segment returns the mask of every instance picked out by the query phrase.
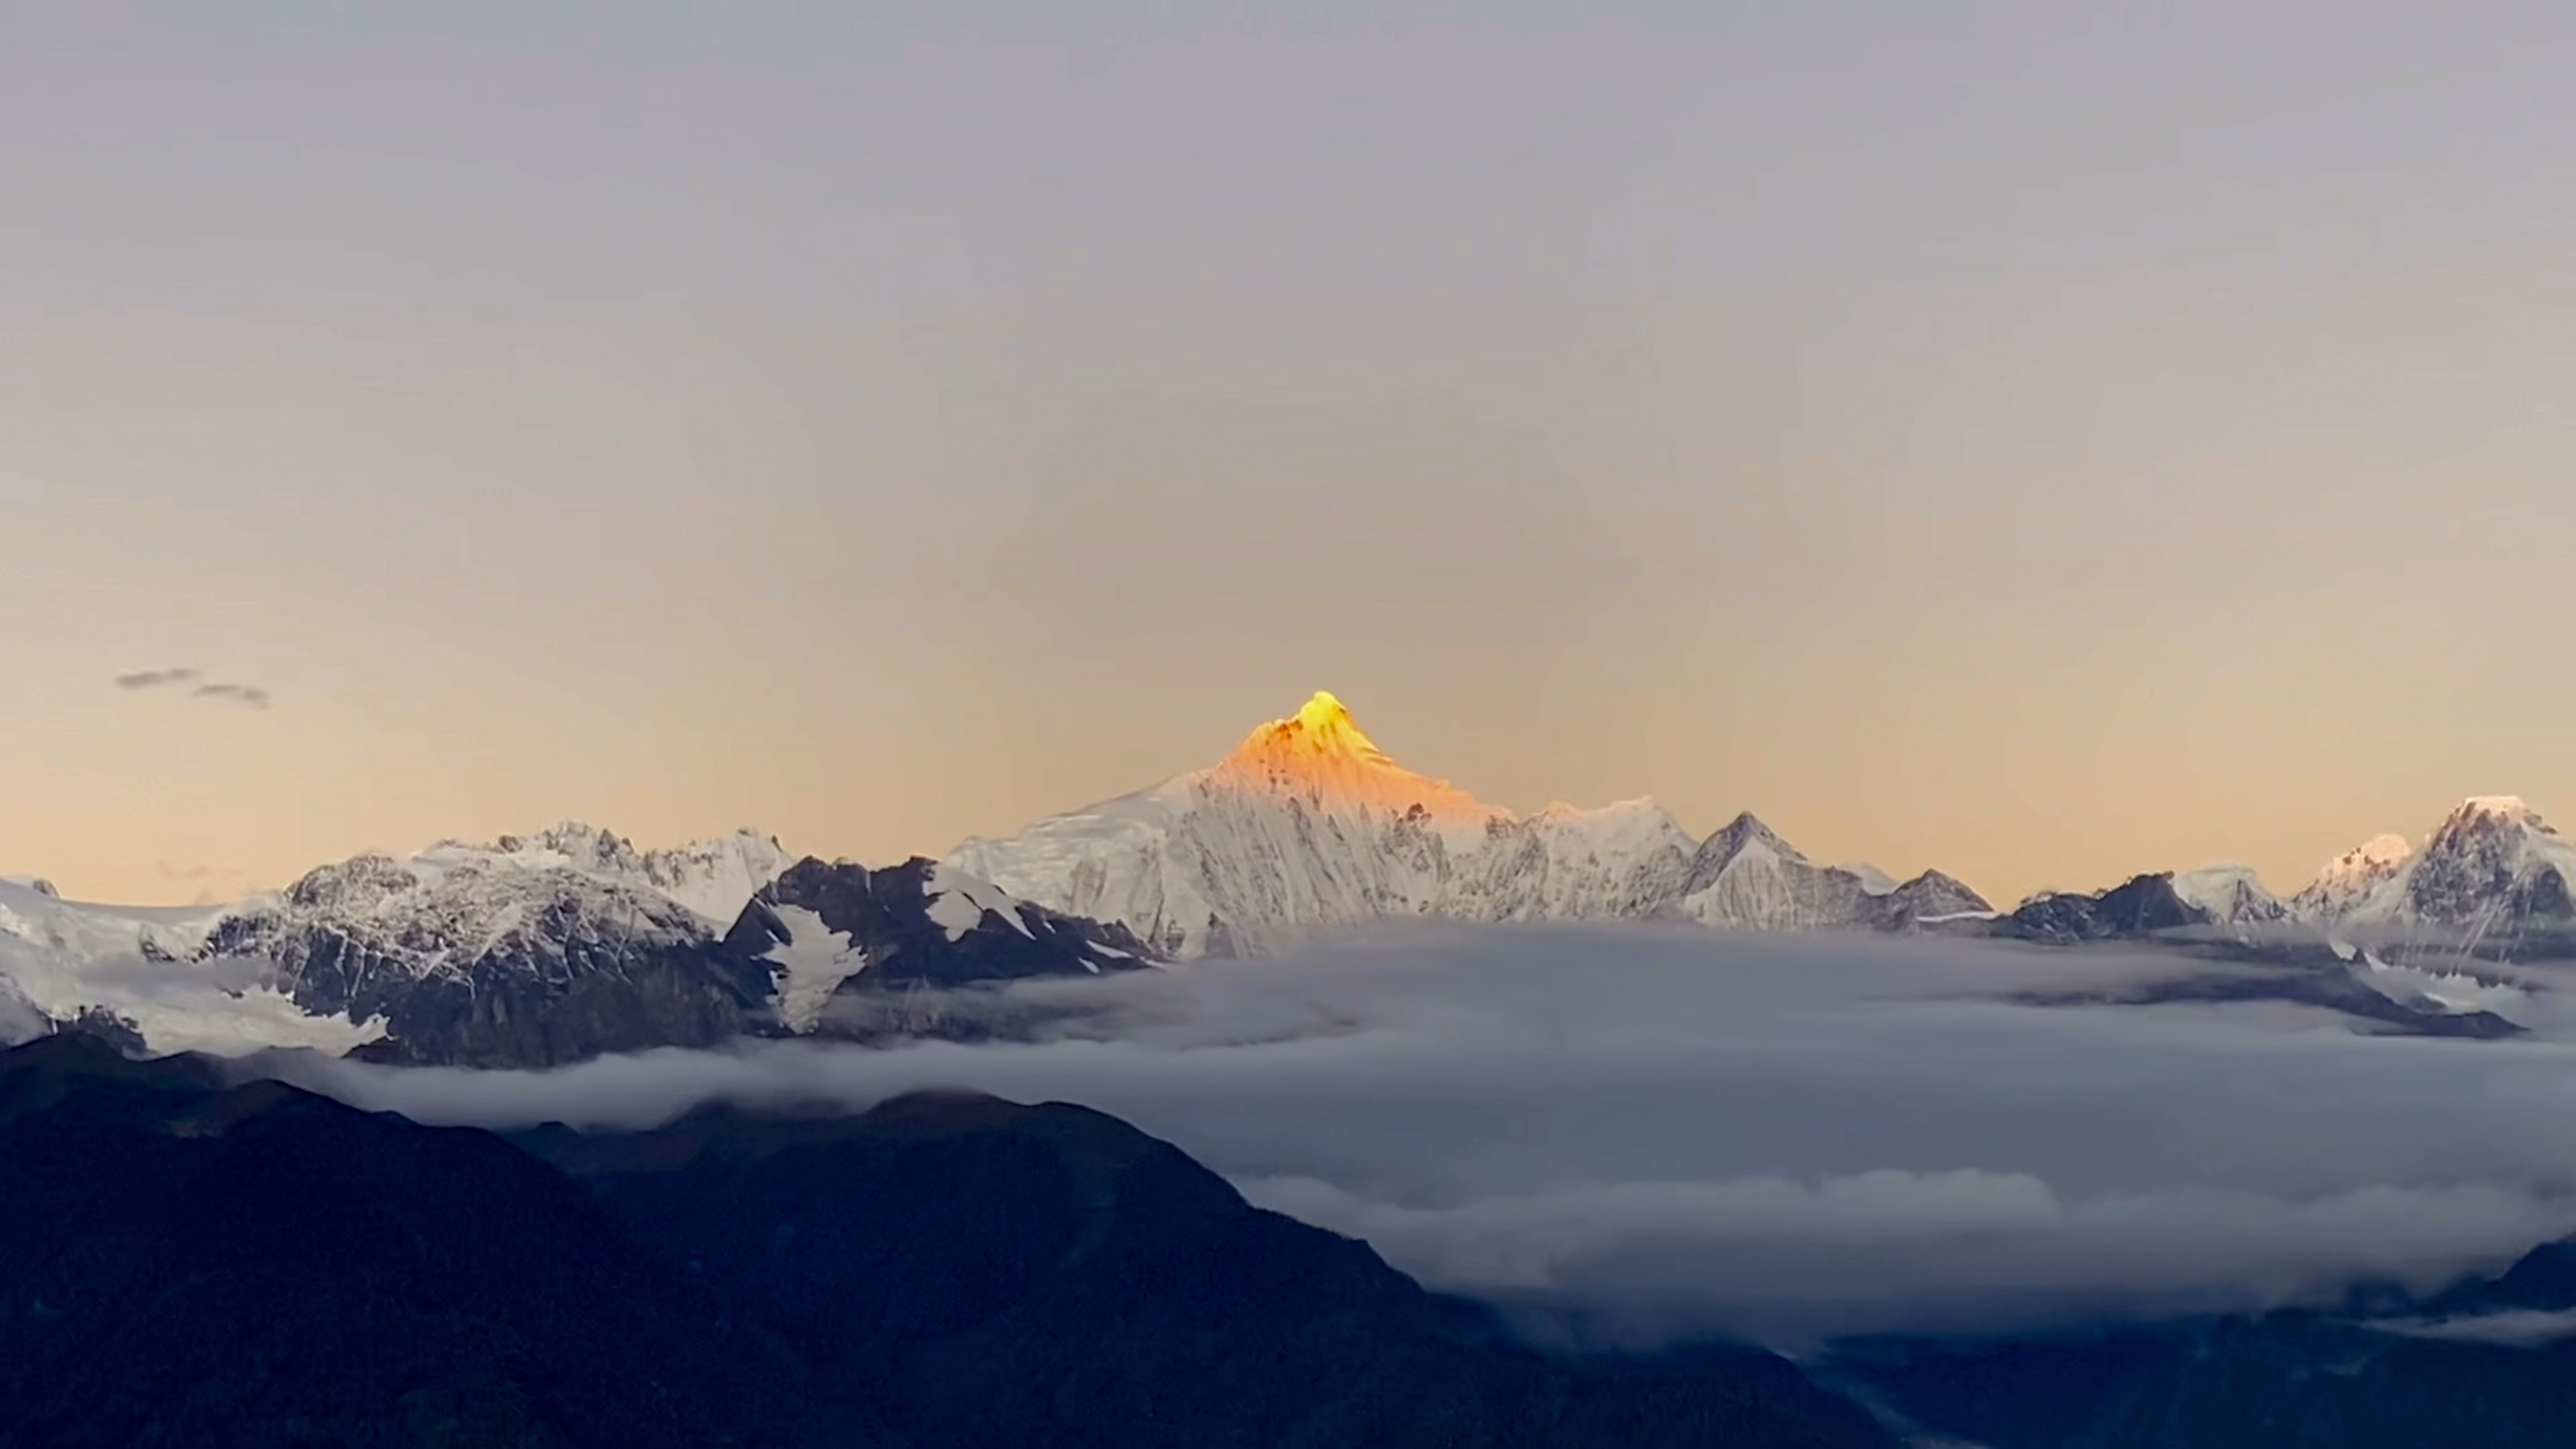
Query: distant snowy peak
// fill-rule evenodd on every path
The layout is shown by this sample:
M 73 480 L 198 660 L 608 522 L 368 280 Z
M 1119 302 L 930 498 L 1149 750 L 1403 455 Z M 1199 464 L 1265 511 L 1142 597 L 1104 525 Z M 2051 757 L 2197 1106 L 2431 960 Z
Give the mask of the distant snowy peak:
M 2290 907 L 2262 885 L 2251 867 L 2223 864 L 2188 871 L 2148 873 L 2095 893 L 2040 892 L 1997 921 L 1995 929 L 2004 935 L 2054 942 L 2151 938 L 2171 932 L 2205 932 L 2214 928 L 2242 935 L 2251 928 L 2279 925 L 2295 919 Z
M 2145 938 L 2219 924 L 2211 911 L 2183 897 L 2174 873 L 2150 873 L 2095 893 L 2045 891 L 2030 897 L 1994 924 L 2000 934 L 2043 942 L 2066 943 Z
M 1953 877 L 1931 870 L 1901 884 L 1875 868 L 1819 867 L 1752 813 L 1744 812 L 1712 835 L 1696 849 L 1674 913 L 1709 926 L 1781 931 L 1858 927 L 1904 931 L 1932 922 L 1991 913 L 1987 902 Z
M 1741 859 L 1761 860 L 1772 859 L 1803 865 L 1809 863 L 1805 857 L 1750 811 L 1741 813 L 1702 843 L 1697 853 L 1698 862 L 1712 872 L 1723 869 Z
M 2263 885 L 2250 867 L 2230 863 L 2174 873 L 2170 878 L 2171 889 L 2180 901 L 2206 914 L 2214 924 L 2233 926 L 2278 923 L 2291 918 L 2290 908 Z
M 41 877 L 22 875 L 0 875 L 0 886 L 12 886 L 43 896 L 60 899 L 60 892 L 51 881 Z
M 1876 876 L 1817 866 L 1748 813 L 1703 842 L 1648 799 L 1586 810 L 1559 804 L 1527 817 L 1483 803 L 1454 785 L 1402 768 L 1370 739 L 1336 697 L 1322 692 L 1292 716 L 1259 727 L 1220 764 L 1113 801 L 1035 823 L 1015 837 L 963 841 L 948 863 L 1056 911 L 1122 924 L 1173 957 L 1267 953 L 1286 948 L 1305 932 L 1389 918 L 1434 917 L 1474 921 L 1688 919 L 1715 926 L 1779 929 L 1863 925 L 1911 929 L 1928 904 L 1947 912 L 1984 910 L 1984 903 L 1948 877 L 1925 875 L 1912 891 Z
M 2229 863 L 2184 871 L 2147 873 L 2094 893 L 2044 891 L 2029 898 L 1997 922 L 2003 934 L 2050 941 L 2077 941 L 2149 937 L 2169 932 L 2222 927 L 2232 931 L 2292 921 L 2291 908 L 2265 887 L 2250 867 Z
M 2311 882 L 2294 896 L 2291 904 L 2299 916 L 2330 923 L 2346 915 L 2399 874 L 2413 855 L 2413 848 L 2403 835 L 2384 833 L 2326 862 Z
M 2426 924 L 2463 929 L 2477 935 L 2538 925 L 2565 927 L 2576 919 L 2576 848 L 2518 796 L 2479 796 L 2458 805 L 2417 852 L 2346 917 L 2354 922 Z

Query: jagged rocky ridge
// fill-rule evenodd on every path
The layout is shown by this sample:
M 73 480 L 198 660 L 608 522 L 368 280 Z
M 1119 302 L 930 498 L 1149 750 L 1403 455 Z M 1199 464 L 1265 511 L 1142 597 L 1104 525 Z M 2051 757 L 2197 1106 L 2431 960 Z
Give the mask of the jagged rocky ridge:
M 2263 888 L 2248 869 L 2224 865 L 2196 871 L 2151 873 L 2092 894 L 2042 892 L 1994 922 L 1995 933 L 2049 942 L 2073 942 L 2144 937 L 2166 932 L 2215 927 L 2236 928 L 2275 925 L 2293 920 L 2289 908 Z
M 1957 879 L 1933 871 L 1889 889 L 1875 873 L 1814 864 L 1748 813 L 1702 841 L 1648 800 L 1587 810 L 1559 804 L 1527 817 L 1484 804 L 1450 784 L 1411 772 L 1386 757 L 1331 694 L 1319 694 L 1295 715 L 1257 728 L 1224 762 L 1119 799 L 1040 822 L 1011 839 L 969 839 L 949 862 L 1051 909 L 1126 926 L 1158 950 L 1177 957 L 1272 953 L 1310 931 L 1397 917 L 1433 917 L 1472 921 L 1669 919 L 1772 931 L 1851 927 L 1908 930 L 1923 921 L 1986 911 L 1986 903 Z
M 940 1004 L 885 1000 L 1038 978 L 1099 976 L 1148 968 L 1153 958 L 1125 928 L 1071 917 L 1017 899 L 980 880 L 922 858 L 883 870 L 807 858 L 755 894 L 722 944 L 731 957 L 772 965 L 777 980 L 776 1019 L 789 1030 L 874 1034 L 871 1027 L 912 1009 L 941 1010 Z

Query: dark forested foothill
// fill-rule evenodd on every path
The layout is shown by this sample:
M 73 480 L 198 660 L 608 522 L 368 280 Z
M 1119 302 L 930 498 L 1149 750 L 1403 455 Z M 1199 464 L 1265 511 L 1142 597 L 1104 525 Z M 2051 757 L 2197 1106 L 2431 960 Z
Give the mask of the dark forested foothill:
M 1174 1148 L 1091 1110 L 962 1096 L 906 1097 L 858 1117 L 802 1119 L 706 1109 L 652 1134 L 586 1135 L 551 1128 L 517 1140 L 368 1114 L 272 1081 L 235 1082 L 197 1059 L 131 1062 L 100 1037 L 68 1032 L 0 1056 L 0 1445 L 852 1445 L 857 1446 L 1586 1445 L 1836 1449 L 1893 1445 L 1867 1416 L 1769 1355 L 1719 1348 L 1640 1359 L 1551 1357 L 1515 1344 L 1482 1309 L 1427 1293 L 1360 1244 L 1258 1209 Z

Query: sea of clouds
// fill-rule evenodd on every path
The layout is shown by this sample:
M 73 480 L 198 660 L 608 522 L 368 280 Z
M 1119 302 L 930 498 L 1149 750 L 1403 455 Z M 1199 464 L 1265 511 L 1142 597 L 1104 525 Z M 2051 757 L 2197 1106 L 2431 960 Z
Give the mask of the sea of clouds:
M 2075 952 L 1997 944 L 1579 927 L 1386 932 L 1280 958 L 1025 989 L 1025 999 L 1072 1012 L 1035 1042 L 867 1048 L 800 1042 L 613 1058 L 544 1073 L 425 1070 L 307 1061 L 295 1075 L 356 1104 L 447 1124 L 649 1126 L 707 1100 L 865 1105 L 916 1087 L 956 1087 L 1099 1107 L 1178 1144 L 1264 1205 L 1360 1238 L 1431 1285 L 1489 1299 L 1611 1342 L 1730 1332 L 1793 1348 L 1846 1332 L 2013 1327 L 2326 1301 L 2358 1281 L 2429 1289 L 2576 1230 L 2576 1042 L 2544 980 L 2530 997 L 2535 1036 L 2496 1043 L 2373 1035 L 2336 1013 L 2284 1003 L 2037 1007 L 2008 997 L 2122 986 L 2197 967 L 2171 952 Z

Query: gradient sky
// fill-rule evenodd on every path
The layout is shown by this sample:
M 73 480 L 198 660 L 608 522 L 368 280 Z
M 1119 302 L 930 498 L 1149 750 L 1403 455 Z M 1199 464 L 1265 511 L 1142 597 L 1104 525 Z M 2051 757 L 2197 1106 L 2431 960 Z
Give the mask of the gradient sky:
M 2233 857 L 2288 889 L 2330 854 L 2384 828 L 2421 835 L 2459 795 L 2511 791 L 2576 820 L 2576 9 L 2556 4 L 1295 4 L 82 4 L 0 10 L 0 605 L 14 624 L 0 696 L 0 870 L 40 870 L 79 895 L 181 900 L 283 881 L 319 859 L 586 817 L 654 844 L 752 823 L 821 854 L 929 853 L 1212 760 L 1251 726 L 1332 687 L 1397 758 L 1515 807 L 1652 793 L 1701 831 L 1749 806 L 1817 857 L 1948 868 L 1997 897 Z M 110 680 L 168 666 L 271 691 L 272 708 Z

